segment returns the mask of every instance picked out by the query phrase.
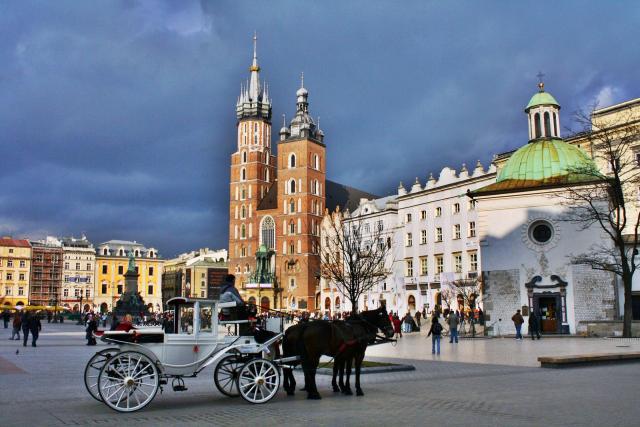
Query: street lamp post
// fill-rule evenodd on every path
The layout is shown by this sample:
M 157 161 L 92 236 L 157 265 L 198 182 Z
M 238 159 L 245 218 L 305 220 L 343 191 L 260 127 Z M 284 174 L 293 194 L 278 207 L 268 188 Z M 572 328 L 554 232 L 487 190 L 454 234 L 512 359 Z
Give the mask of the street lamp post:
M 78 325 L 82 325 L 82 312 L 83 294 L 83 290 L 81 286 L 79 289 L 79 318 L 77 324 Z M 77 286 L 76 289 L 78 289 Z

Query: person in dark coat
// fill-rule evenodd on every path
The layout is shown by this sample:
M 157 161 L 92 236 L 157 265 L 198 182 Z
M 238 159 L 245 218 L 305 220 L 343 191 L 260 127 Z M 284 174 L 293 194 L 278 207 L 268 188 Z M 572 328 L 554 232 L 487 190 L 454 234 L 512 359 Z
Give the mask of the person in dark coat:
M 540 322 L 539 318 L 535 312 L 535 311 L 531 310 L 530 315 L 528 320 L 529 332 L 530 335 L 532 340 L 535 340 L 534 335 L 537 336 L 538 340 L 541 338 L 540 333 Z
M 7 329 L 9 324 L 10 316 L 10 314 L 8 310 L 4 310 L 2 314 L 2 316 L 4 324 L 4 328 Z
M 441 335 L 443 328 L 439 322 L 437 316 L 432 317 L 432 323 L 427 335 L 427 337 L 432 336 L 432 354 L 440 354 L 440 347 Z
M 39 332 L 41 331 L 41 322 L 37 314 L 32 314 L 26 311 L 25 312 L 22 323 L 23 337 L 23 346 L 26 347 L 28 339 L 29 332 L 31 332 L 32 338 L 32 346 L 36 348 L 36 342 L 39 336 Z
M 93 333 L 98 331 L 98 327 L 97 322 L 93 314 L 89 314 L 88 316 L 88 320 L 86 329 L 86 333 L 87 345 L 91 346 L 96 345 L 96 340 L 94 335 L 95 334 Z

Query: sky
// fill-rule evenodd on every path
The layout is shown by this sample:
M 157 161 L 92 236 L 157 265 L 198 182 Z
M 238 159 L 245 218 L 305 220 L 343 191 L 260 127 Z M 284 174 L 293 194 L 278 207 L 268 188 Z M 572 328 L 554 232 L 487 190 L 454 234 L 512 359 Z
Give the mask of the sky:
M 282 113 L 292 118 L 302 71 L 309 91 L 310 113 L 320 119 L 325 136 L 328 178 L 382 196 L 394 193 L 401 181 L 408 185 L 448 166 L 474 165 L 478 159 L 487 167 L 494 154 L 516 149 L 528 141 L 524 107 L 536 90 L 538 72 L 544 73 L 545 86 L 561 104 L 561 127 L 576 129 L 571 115 L 598 102 L 601 107 L 640 97 L 638 41 L 640 37 L 640 6 L 634 1 L 520 1 L 281 1 L 37 1 L 17 0 L 0 2 L 0 234 L 37 239 L 47 236 L 85 235 L 95 244 L 114 239 L 134 240 L 158 249 L 165 258 L 200 247 L 227 248 L 228 236 L 229 162 L 235 147 L 235 104 L 242 82 L 248 78 L 254 30 L 258 36 L 258 59 L 273 100 L 274 135 L 281 126 Z

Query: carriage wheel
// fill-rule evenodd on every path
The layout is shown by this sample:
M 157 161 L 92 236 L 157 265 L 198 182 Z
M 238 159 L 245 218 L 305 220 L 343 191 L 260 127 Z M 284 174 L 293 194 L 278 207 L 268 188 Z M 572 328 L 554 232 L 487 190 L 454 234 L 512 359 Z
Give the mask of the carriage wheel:
M 113 356 L 120 351 L 118 348 L 107 348 L 96 353 L 88 362 L 84 371 L 84 383 L 87 390 L 94 399 L 101 401 L 98 389 L 98 376 L 104 364 Z
M 133 412 L 146 406 L 155 396 L 159 387 L 159 376 L 157 368 L 151 359 L 142 353 L 131 351 L 119 353 L 107 361 L 101 369 L 98 380 L 98 388 L 101 399 L 109 407 L 119 412 Z
M 280 377 L 278 367 L 272 362 L 265 359 L 255 359 L 246 363 L 241 370 L 238 379 L 238 389 L 242 397 L 248 402 L 258 404 L 267 402 L 274 397 L 278 390 L 280 383 Z
M 244 364 L 244 361 L 241 356 L 232 354 L 225 357 L 218 363 L 214 371 L 214 381 L 217 388 L 224 395 L 231 397 L 236 397 L 240 396 L 237 385 L 237 381 L 240 371 Z

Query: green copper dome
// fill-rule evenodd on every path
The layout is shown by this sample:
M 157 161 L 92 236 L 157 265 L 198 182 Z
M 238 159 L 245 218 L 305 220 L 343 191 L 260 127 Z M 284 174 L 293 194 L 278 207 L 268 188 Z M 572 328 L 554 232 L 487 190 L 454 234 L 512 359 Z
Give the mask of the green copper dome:
M 579 171 L 594 173 L 598 170 L 592 159 L 583 151 L 579 148 L 569 144 L 560 139 L 544 139 L 530 143 L 522 147 L 515 152 L 500 171 L 496 182 L 513 181 L 527 182 L 529 185 L 535 182 L 542 184 L 578 182 L 593 179 L 593 175 L 585 174 Z
M 540 91 L 533 95 L 528 104 L 524 111 L 526 111 L 535 106 L 544 105 L 554 105 L 560 107 L 560 106 L 553 96 L 547 92 Z

